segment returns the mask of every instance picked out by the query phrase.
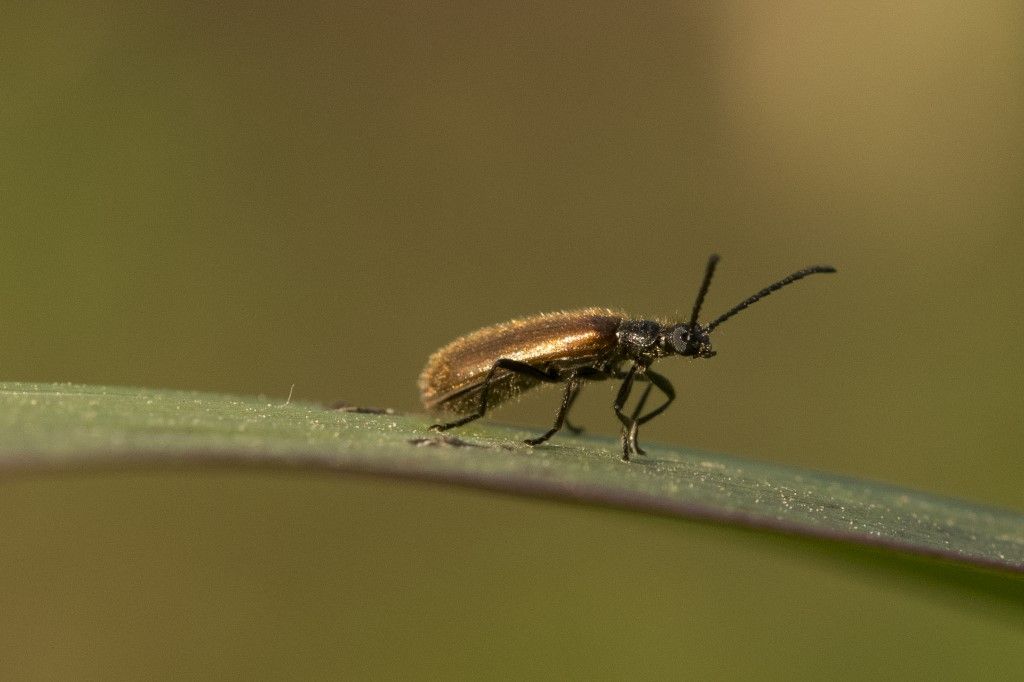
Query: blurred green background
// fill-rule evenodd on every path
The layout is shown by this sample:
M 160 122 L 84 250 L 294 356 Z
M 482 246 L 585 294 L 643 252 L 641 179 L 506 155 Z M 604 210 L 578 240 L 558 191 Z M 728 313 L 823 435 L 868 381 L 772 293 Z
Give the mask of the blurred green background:
M 833 263 L 841 274 L 808 280 L 718 329 L 713 362 L 663 361 L 681 399 L 644 430 L 644 439 L 808 466 L 1024 510 L 1021 383 L 1024 216 L 1024 18 L 1019 3 L 802 3 L 494 4 L 463 2 L 438 7 L 417 3 L 139 5 L 38 3 L 5 10 L 1 36 L 0 247 L 3 379 L 155 386 L 293 397 L 419 410 L 415 379 L 429 353 L 459 334 L 516 316 L 597 304 L 670 319 L 687 314 L 709 252 L 724 256 L 705 311 L 714 316 L 771 281 L 807 264 Z M 686 674 L 741 677 L 974 674 L 1010 678 L 1024 666 L 1020 612 L 1005 618 L 780 538 L 620 513 L 373 480 L 169 473 L 7 481 L 0 486 L 0 612 L 4 621 L 0 674 L 51 678 L 240 673 L 274 678 L 348 674 Z M 574 415 L 594 432 L 615 434 L 611 385 L 585 391 Z M 546 428 L 558 394 L 540 390 L 494 418 Z

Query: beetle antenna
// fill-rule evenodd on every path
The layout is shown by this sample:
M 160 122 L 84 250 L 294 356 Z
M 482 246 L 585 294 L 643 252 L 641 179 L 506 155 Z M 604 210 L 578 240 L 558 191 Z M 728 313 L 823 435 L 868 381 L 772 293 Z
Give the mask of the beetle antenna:
M 761 299 L 782 288 L 807 276 L 817 273 L 835 273 L 836 269 L 831 266 L 812 266 L 796 272 L 777 282 L 763 289 L 734 307 L 707 325 L 706 330 L 709 332 L 725 321 Z M 705 285 L 710 277 L 706 276 Z M 711 268 L 709 263 L 709 273 Z
M 703 280 L 693 308 L 689 324 L 689 329 L 694 329 L 705 297 L 718 262 L 720 258 L 717 254 L 712 254 L 709 258 Z

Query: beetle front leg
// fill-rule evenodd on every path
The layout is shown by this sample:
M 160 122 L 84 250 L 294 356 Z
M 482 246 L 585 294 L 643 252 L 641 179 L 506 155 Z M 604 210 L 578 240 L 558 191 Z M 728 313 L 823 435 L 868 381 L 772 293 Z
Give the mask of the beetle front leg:
M 638 365 L 633 364 L 625 375 L 613 405 L 613 410 L 623 426 L 622 437 L 623 453 L 622 457 L 623 461 L 630 461 L 630 454 L 642 454 L 636 443 L 638 420 L 622 412 L 622 408 L 627 401 L 632 388 L 635 377 L 638 371 Z

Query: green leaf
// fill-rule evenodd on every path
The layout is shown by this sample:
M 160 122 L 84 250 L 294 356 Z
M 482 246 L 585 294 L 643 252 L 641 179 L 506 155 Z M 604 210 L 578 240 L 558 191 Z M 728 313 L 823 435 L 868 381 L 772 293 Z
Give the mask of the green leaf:
M 615 439 L 562 435 L 546 446 L 531 448 L 520 441 L 534 433 L 478 423 L 444 434 L 432 433 L 426 416 L 327 409 L 317 405 L 189 392 L 57 384 L 0 383 L 0 474 L 8 476 L 23 472 L 224 464 L 362 473 L 443 482 L 565 500 L 582 501 L 697 519 L 717 521 L 864 546 L 878 547 L 1008 572 L 1024 573 L 1024 515 L 876 483 L 783 466 L 684 449 L 646 446 L 648 455 L 623 463 Z

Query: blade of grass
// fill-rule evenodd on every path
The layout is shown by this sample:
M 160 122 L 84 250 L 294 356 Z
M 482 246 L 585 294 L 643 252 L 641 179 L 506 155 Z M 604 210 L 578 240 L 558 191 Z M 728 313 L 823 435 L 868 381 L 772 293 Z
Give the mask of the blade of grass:
M 239 465 L 359 473 L 435 481 L 559 499 L 603 504 L 684 517 L 722 522 L 865 546 L 878 547 L 1012 573 L 1024 573 L 1024 515 L 876 483 L 772 464 L 689 450 L 649 446 L 648 455 L 626 465 L 618 459 L 619 443 L 607 438 L 561 437 L 556 443 L 533 449 L 521 443 L 527 432 L 477 423 L 455 435 L 430 433 L 426 416 L 331 410 L 315 405 L 189 392 L 59 384 L 0 383 L 0 474 L 166 466 Z

